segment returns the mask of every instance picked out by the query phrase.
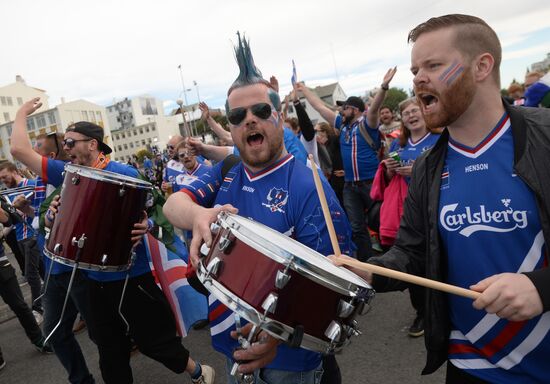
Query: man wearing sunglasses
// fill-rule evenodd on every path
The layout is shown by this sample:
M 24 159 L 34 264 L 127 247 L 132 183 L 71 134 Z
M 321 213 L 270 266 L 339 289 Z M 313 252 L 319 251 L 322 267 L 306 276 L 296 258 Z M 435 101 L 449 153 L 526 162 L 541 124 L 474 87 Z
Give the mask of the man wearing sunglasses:
M 164 170 L 163 182 L 161 185 L 161 190 L 165 193 L 172 193 L 176 176 L 177 176 L 183 172 L 183 164 L 179 160 L 177 156 L 176 146 L 185 139 L 180 135 L 175 135 L 170 138 L 167 144 L 167 150 L 169 159 Z
M 183 171 L 175 177 L 174 186 L 174 192 L 179 191 L 183 186 L 188 185 L 194 180 L 200 177 L 212 169 L 212 167 L 208 165 L 199 162 L 196 157 L 187 149 L 185 140 L 179 143 L 176 148 L 176 155 L 178 159 L 183 166 Z
M 60 327 L 52 335 L 51 342 L 56 354 L 68 372 L 70 383 L 94 383 L 94 379 L 89 372 L 80 348 L 71 331 L 78 311 L 82 315 L 88 327 L 91 338 L 98 346 L 101 373 L 105 383 L 128 384 L 133 382 L 130 361 L 131 337 L 142 353 L 162 363 L 176 373 L 188 372 L 197 383 L 204 383 L 203 374 L 211 374 L 209 383 L 213 382 L 213 369 L 207 366 L 202 366 L 193 360 L 176 335 L 176 327 L 173 315 L 165 298 L 153 279 L 143 243 L 139 241 L 153 224 L 144 214 L 143 220 L 135 224 L 131 233 L 136 244 L 135 248 L 136 258 L 129 272 L 128 284 L 125 289 L 123 315 L 130 325 L 129 336 L 119 314 L 119 300 L 113 298 L 120 298 L 127 272 L 78 272 L 70 294 L 71 299 Z M 95 124 L 83 121 L 74 123 L 67 128 L 64 136 L 63 147 L 72 163 L 134 177 L 138 177 L 138 171 L 133 167 L 112 161 L 106 156 L 113 151 L 103 140 L 103 129 Z M 26 118 L 42 105 L 38 97 L 24 104 L 17 113 L 12 136 L 11 154 L 39 174 L 47 182 L 58 188 L 62 183 L 64 163 L 57 160 L 46 158 L 34 152 L 26 133 Z M 54 262 L 51 280 L 44 296 L 46 315 L 44 326 L 45 333 L 51 332 L 59 319 L 67 290 L 71 268 Z M 46 215 L 46 223 L 51 225 L 61 201 L 55 196 Z
M 254 65 L 248 42 L 239 38 L 239 45 L 235 50 L 241 73 L 229 90 L 226 107 L 232 139 L 239 151 L 242 160 L 223 174 L 223 162 L 214 166 L 212 170 L 170 197 L 164 207 L 164 214 L 174 226 L 194 230 L 190 250 L 191 261 L 196 268 L 199 259 L 199 247 L 203 241 L 210 247 L 213 240 L 208 226 L 216 220 L 218 213 L 225 210 L 251 218 L 293 238 L 323 254 L 331 253 L 329 235 L 319 210 L 320 204 L 316 191 L 311 170 L 288 153 L 283 144 L 283 123 L 280 98 Z M 249 349 L 234 351 L 239 344 L 236 340 L 235 314 L 229 308 L 220 312 L 220 301 L 210 300 L 210 317 L 213 347 L 226 356 L 228 368 L 236 361 L 244 361 L 239 367 L 239 373 L 254 373 L 257 383 L 318 383 L 322 374 L 321 355 L 301 348 L 290 348 L 261 330 Z M 342 248 L 349 249 L 351 244 L 351 233 L 349 225 L 334 193 L 325 180 L 324 185 L 331 211 L 338 215 L 335 225 Z M 250 323 L 241 329 L 245 338 L 252 327 Z M 228 374 L 228 383 L 234 383 L 236 379 Z

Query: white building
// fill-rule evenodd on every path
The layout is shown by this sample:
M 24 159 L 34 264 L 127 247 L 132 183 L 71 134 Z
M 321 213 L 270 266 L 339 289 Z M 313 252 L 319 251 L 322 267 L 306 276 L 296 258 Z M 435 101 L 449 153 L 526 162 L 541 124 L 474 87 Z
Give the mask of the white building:
M 324 86 L 320 86 L 313 88 L 308 88 L 330 107 L 334 107 L 336 105 L 336 101 L 344 101 L 348 98 L 339 83 L 333 83 Z M 319 122 L 326 122 L 318 112 L 314 109 L 301 92 L 298 95 L 300 101 L 308 115 L 313 125 L 317 124 Z M 297 117 L 297 116 L 292 103 L 290 103 L 288 109 L 288 117 Z M 284 107 L 284 101 L 283 103 L 283 109 Z
M 163 104 L 161 100 L 155 98 L 148 95 L 143 95 L 132 99 L 126 98 L 107 107 L 106 108 L 110 125 L 112 129 L 114 149 L 117 153 L 115 160 L 123 162 L 127 161 L 137 152 L 142 149 L 146 149 L 150 150 L 155 146 L 160 150 L 164 149 L 169 139 L 173 136 L 179 134 L 178 124 L 175 117 L 171 116 L 164 116 Z
M 533 63 L 531 66 L 531 71 L 535 71 L 543 73 L 546 73 L 550 67 L 550 53 L 547 53 L 547 54 L 546 58 L 539 62 Z
M 27 85 L 23 78 L 17 74 L 15 83 L 0 87 L 0 124 L 9 122 L 14 120 L 17 111 L 23 103 L 39 96 L 43 104 L 38 111 L 44 111 L 49 109 L 48 98 L 44 90 Z
M 64 132 L 69 125 L 79 121 L 85 121 L 92 122 L 104 128 L 104 142 L 114 150 L 110 157 L 114 158 L 115 152 L 111 138 L 111 133 L 108 122 L 105 108 L 96 104 L 83 100 L 75 100 L 77 101 L 65 102 L 53 108 L 45 110 L 41 108 L 36 112 L 27 118 L 27 129 L 30 139 L 34 143 L 36 137 L 40 134 L 46 134 L 52 132 Z M 12 161 L 13 159 L 10 153 L 10 138 L 13 127 L 13 121 L 0 125 L 0 159 L 8 159 Z

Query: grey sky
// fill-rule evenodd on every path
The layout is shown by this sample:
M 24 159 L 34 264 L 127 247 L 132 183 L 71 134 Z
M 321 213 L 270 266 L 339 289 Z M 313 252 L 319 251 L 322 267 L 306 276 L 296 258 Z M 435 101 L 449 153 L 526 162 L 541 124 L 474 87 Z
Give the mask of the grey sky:
M 193 79 L 199 84 L 201 98 L 214 106 L 222 106 L 227 88 L 236 76 L 237 70 L 233 56 L 232 45 L 237 29 L 249 35 L 256 62 L 266 78 L 273 74 L 279 78 L 283 94 L 290 89 L 291 59 L 295 59 L 299 78 L 311 86 L 336 81 L 336 73 L 347 94 L 359 94 L 378 85 L 389 66 L 398 65 L 398 72 L 392 85 L 410 89 L 412 78 L 408 69 L 410 49 L 406 42 L 407 33 L 411 28 L 430 17 L 450 13 L 467 13 L 482 17 L 496 30 L 503 44 L 504 54 L 502 69 L 503 86 L 507 86 L 514 77 L 521 81 L 527 65 L 543 59 L 550 50 L 550 2 L 542 0 L 526 0 L 519 2 L 485 1 L 474 0 L 452 1 L 314 1 L 281 0 L 274 2 L 245 0 L 231 1 L 144 1 L 140 0 L 94 1 L 69 0 L 33 1 L 3 1 L 2 8 L 4 37 L 0 85 L 13 82 L 16 74 L 21 74 L 30 85 L 46 89 L 54 106 L 62 96 L 69 100 L 82 98 L 105 105 L 116 99 L 148 93 L 171 102 L 181 96 L 182 87 L 177 66 L 181 63 L 187 88 L 193 88 L 187 95 L 190 103 L 197 100 Z

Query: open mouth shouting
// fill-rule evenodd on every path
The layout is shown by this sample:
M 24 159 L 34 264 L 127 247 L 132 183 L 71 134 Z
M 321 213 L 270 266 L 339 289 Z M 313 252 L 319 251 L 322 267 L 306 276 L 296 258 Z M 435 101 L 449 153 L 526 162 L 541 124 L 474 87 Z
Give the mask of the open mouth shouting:
M 439 102 L 439 98 L 433 94 L 432 93 L 424 92 L 418 92 L 416 97 L 420 100 L 423 114 L 426 115 L 433 113 Z
M 264 141 L 264 135 L 258 132 L 251 132 L 247 134 L 246 141 L 249 146 L 253 147 L 257 147 L 262 145 Z

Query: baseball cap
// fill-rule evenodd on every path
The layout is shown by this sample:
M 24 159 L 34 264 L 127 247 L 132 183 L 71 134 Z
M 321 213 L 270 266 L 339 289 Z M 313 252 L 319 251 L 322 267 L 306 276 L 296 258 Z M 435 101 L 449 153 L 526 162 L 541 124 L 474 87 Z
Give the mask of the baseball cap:
M 363 113 L 365 109 L 364 102 L 360 97 L 354 96 L 350 96 L 346 101 L 341 104 L 338 104 L 339 102 L 336 104 L 339 105 L 347 106 L 348 105 L 356 108 Z
M 67 128 L 67 131 L 71 131 L 79 133 L 93 139 L 97 140 L 99 149 L 101 151 L 105 154 L 108 154 L 112 152 L 111 148 L 103 142 L 104 132 L 103 128 L 95 124 L 84 121 L 80 121 L 82 122 L 77 122 L 71 125 Z

